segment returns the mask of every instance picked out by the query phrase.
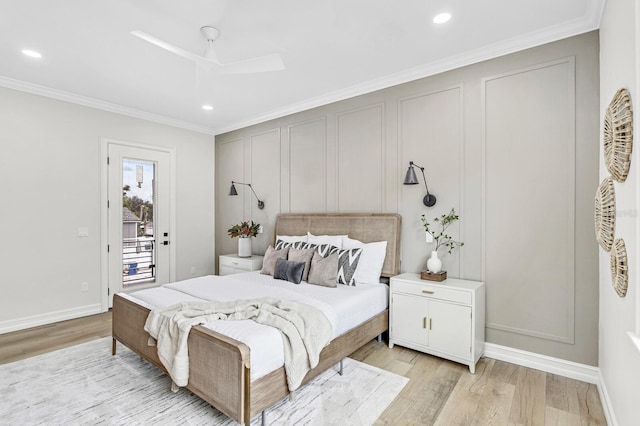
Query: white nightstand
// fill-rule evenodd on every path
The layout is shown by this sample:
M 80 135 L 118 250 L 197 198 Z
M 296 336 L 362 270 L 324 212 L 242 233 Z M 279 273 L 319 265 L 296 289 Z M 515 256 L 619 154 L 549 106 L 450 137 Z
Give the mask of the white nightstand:
M 406 273 L 390 278 L 390 315 L 389 348 L 396 344 L 468 365 L 471 373 L 475 373 L 475 365 L 484 352 L 485 306 L 485 283 L 450 278 L 440 283 L 421 280 L 419 274 Z
M 244 272 L 257 271 L 262 269 L 263 256 L 259 255 L 253 255 L 250 257 L 239 257 L 237 254 L 219 255 L 219 276 Z

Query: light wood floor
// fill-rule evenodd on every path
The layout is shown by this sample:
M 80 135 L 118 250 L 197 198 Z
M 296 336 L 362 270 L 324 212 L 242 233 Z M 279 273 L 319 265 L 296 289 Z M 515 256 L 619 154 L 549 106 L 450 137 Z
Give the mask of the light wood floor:
M 586 383 L 488 358 L 481 359 L 473 376 L 465 366 L 398 346 L 390 349 L 383 343 L 373 341 L 351 355 L 352 358 L 407 377 L 411 379 L 399 395 L 377 421 L 376 425 L 560 425 L 564 426 L 581 425 L 607 425 L 596 386 Z M 111 335 L 111 312 L 0 335 L 0 365 L 91 340 Z

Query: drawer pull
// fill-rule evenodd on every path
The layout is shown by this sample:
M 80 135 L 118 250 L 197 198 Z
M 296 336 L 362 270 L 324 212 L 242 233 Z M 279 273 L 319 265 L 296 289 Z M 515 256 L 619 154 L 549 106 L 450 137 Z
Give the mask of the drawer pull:
M 422 293 L 429 294 L 434 294 L 434 291 L 428 290 L 422 290 Z
M 429 321 L 429 330 L 432 330 L 432 318 L 430 318 Z
M 240 263 L 233 261 L 232 263 L 233 265 L 237 265 Z
M 427 324 L 427 317 L 424 317 L 423 320 L 423 328 L 427 329 L 425 328 L 427 328 L 426 322 Z

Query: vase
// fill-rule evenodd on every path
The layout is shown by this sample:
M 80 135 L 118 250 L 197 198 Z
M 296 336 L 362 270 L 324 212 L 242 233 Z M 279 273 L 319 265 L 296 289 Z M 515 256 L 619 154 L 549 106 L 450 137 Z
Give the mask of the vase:
M 431 256 L 427 261 L 427 270 L 433 273 L 439 273 L 442 269 L 442 261 L 438 258 L 438 254 L 436 250 L 431 252 Z
M 238 256 L 241 257 L 251 257 L 252 255 L 252 242 L 250 237 L 246 237 L 248 238 L 238 238 Z

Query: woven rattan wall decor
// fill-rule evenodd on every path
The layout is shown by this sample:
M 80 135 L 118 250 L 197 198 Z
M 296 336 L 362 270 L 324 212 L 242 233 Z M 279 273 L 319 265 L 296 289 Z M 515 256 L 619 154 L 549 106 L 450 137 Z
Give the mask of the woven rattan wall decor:
M 625 181 L 629 171 L 633 140 L 632 117 L 632 107 L 630 97 L 628 91 L 623 88 L 617 91 L 607 109 L 605 113 L 604 124 L 604 149 L 605 163 L 608 170 L 616 181 L 621 182 Z
M 612 177 L 607 177 L 602 182 L 598 188 L 595 198 L 595 207 L 594 211 L 595 227 L 595 232 L 597 240 L 602 248 L 608 253 L 611 249 L 613 244 L 615 227 L 615 217 L 616 211 L 614 186 Z
M 611 251 L 610 264 L 612 284 L 617 294 L 621 297 L 625 297 L 628 286 L 628 270 L 626 246 L 623 239 L 617 238 L 614 243 Z

